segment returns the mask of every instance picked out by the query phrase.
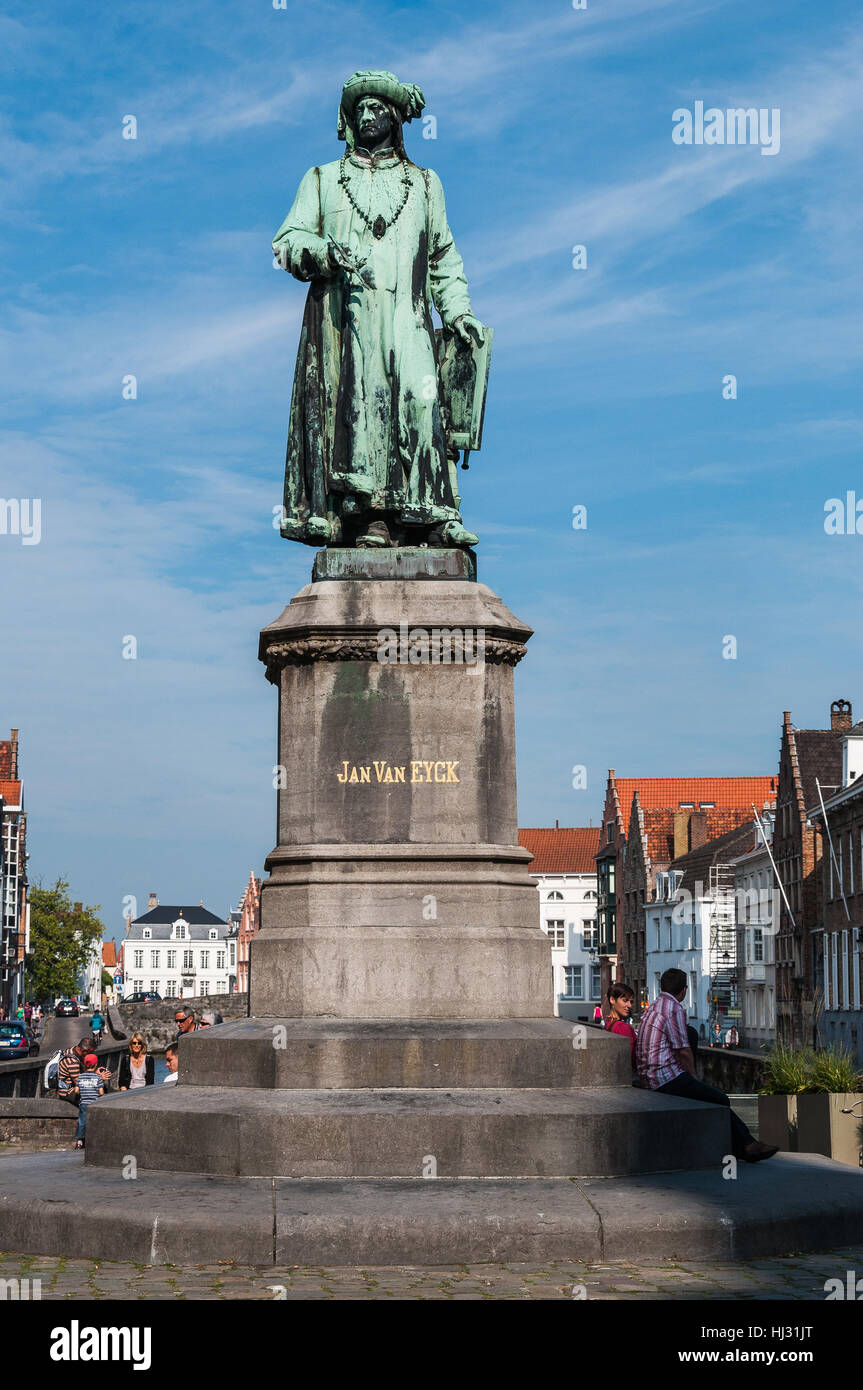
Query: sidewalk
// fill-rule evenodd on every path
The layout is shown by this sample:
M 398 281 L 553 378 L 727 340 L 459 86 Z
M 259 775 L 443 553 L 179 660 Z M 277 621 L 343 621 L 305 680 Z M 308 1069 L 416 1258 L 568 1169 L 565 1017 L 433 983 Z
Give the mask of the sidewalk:
M 41 1280 L 41 1300 L 261 1300 L 395 1300 L 566 1299 L 645 1301 L 654 1300 L 825 1300 L 824 1280 L 837 1277 L 844 1282 L 849 1269 L 863 1277 L 863 1246 L 843 1250 L 736 1263 L 680 1263 L 589 1265 L 567 1262 L 438 1268 L 406 1267 L 334 1268 L 278 1267 L 263 1269 L 228 1264 L 184 1267 L 67 1259 L 58 1257 L 0 1254 L 0 1279 L 18 1279 Z

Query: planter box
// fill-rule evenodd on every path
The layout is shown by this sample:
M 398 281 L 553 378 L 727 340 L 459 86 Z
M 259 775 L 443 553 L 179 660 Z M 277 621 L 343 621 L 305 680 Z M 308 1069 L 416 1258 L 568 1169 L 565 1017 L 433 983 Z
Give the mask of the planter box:
M 855 1114 L 841 1114 L 842 1110 L 850 1107 L 856 1102 L 863 1101 L 862 1094 L 824 1094 L 803 1094 L 797 1097 L 798 1147 L 800 1152 L 822 1154 L 854 1167 L 860 1167 L 863 1154 L 863 1105 L 858 1104 Z
M 765 1143 L 778 1146 L 781 1151 L 798 1152 L 798 1101 L 809 1097 L 799 1097 L 795 1095 L 759 1095 L 758 1100 L 759 1124 L 759 1139 Z

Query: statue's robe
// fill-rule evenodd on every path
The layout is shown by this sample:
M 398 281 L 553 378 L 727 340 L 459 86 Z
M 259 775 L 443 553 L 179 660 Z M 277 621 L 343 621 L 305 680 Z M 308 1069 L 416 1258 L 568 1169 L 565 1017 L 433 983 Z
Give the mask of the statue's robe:
M 446 329 L 471 308 L 462 263 L 447 222 L 443 190 L 438 176 L 390 153 L 371 159 L 354 152 L 346 160 L 346 175 L 354 200 L 373 222 L 381 214 L 389 224 L 404 195 L 404 169 L 412 185 L 401 214 L 378 240 L 355 211 L 339 183 L 340 160 L 313 168 L 303 177 L 294 204 L 272 243 L 296 278 L 312 279 L 306 304 L 294 380 L 286 464 L 283 535 L 320 544 L 303 533 L 309 515 L 333 520 L 339 539 L 342 519 L 366 522 L 388 513 L 404 524 L 428 526 L 460 517 L 456 467 L 447 457 L 444 419 L 440 402 L 432 307 L 436 308 Z M 328 255 L 329 237 L 352 248 L 375 287 L 333 268 Z

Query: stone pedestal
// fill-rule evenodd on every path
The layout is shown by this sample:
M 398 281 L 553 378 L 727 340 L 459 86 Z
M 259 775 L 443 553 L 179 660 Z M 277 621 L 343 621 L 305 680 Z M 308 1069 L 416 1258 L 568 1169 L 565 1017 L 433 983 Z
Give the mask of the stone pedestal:
M 261 635 L 260 656 L 279 692 L 278 844 L 267 859 L 260 932 L 251 946 L 250 1012 L 257 1016 L 393 1019 L 538 1018 L 552 1014 L 549 946 L 537 923 L 536 888 L 528 873 L 530 857 L 517 843 L 513 671 L 531 634 L 490 589 L 469 579 L 471 557 L 455 551 L 333 552 L 318 557 L 313 581 Z

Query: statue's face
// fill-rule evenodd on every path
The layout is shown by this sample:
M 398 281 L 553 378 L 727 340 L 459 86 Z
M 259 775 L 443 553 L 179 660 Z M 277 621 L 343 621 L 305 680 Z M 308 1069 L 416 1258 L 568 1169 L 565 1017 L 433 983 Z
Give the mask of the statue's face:
M 356 129 L 363 144 L 372 143 L 377 145 L 392 136 L 392 120 L 389 110 L 383 102 L 374 97 L 364 97 L 357 103 L 355 114 Z

